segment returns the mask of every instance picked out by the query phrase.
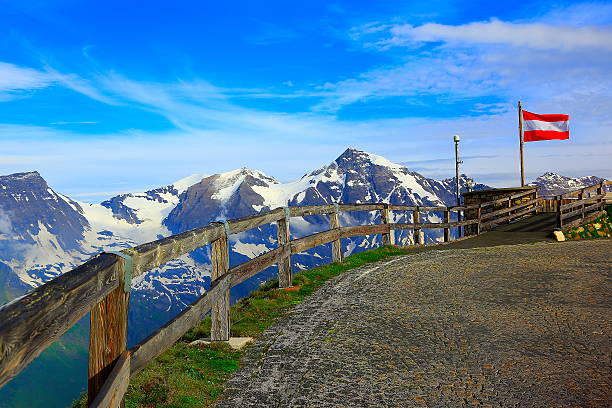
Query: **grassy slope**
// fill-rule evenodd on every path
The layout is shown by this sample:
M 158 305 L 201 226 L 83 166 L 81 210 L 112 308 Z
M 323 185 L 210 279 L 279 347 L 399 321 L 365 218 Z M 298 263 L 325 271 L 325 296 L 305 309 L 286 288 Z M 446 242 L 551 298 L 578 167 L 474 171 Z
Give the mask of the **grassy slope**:
M 606 213 L 600 216 L 592 222 L 576 227 L 571 228 L 563 233 L 567 240 L 573 240 L 588 239 L 606 237 L 612 237 L 612 205 L 608 205 L 606 208 Z
M 152 362 L 140 373 L 132 378 L 126 398 L 126 408 L 155 407 L 173 408 L 206 407 L 214 403 L 223 392 L 225 380 L 238 368 L 243 351 L 232 350 L 224 344 L 190 347 L 187 343 L 200 338 L 209 337 L 210 329 L 210 318 L 206 318 L 198 325 L 185 334 L 182 339 Z M 231 308 L 231 335 L 256 337 L 272 324 L 292 306 L 301 302 L 325 282 L 347 270 L 392 256 L 402 255 L 412 252 L 407 249 L 396 247 L 383 247 L 377 249 L 352 255 L 340 263 L 331 264 L 298 273 L 293 276 L 293 283 L 298 290 L 276 290 L 277 283 L 275 279 L 266 283 L 248 297 L 240 301 Z M 73 407 L 85 407 L 83 395 L 81 400 L 74 403 Z

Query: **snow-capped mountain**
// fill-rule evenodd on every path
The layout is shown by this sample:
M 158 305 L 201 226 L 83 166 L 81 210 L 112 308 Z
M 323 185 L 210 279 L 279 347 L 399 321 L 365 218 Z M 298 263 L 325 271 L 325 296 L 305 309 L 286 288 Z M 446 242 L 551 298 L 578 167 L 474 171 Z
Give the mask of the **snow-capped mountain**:
M 139 193 L 122 194 L 98 204 L 80 202 L 53 191 L 37 172 L 21 173 L 0 177 L 0 304 L 73 268 L 98 252 L 126 248 L 220 220 L 240 217 L 287 205 L 307 205 L 339 202 L 350 203 L 383 202 L 412 205 L 454 205 L 454 178 L 441 181 L 429 179 L 378 156 L 349 148 L 339 158 L 291 183 L 283 183 L 257 170 L 241 169 L 213 175 L 196 174 L 166 186 Z M 203 293 L 211 285 L 208 247 L 204 247 L 134 279 L 129 312 L 129 344 L 133 345 L 176 314 Z M 230 262 L 232 266 L 252 258 L 276 246 L 276 226 L 271 225 L 230 236 Z M 330 226 L 325 215 L 291 218 L 291 233 L 294 238 L 325 230 Z M 327 245 L 291 257 L 294 269 L 306 268 L 331 261 L 331 247 Z M 379 245 L 381 240 L 377 235 L 342 240 L 345 255 Z M 275 274 L 275 266 L 232 289 L 232 301 L 242 297 L 260 283 Z M 379 221 L 377 212 L 352 212 L 341 214 L 341 225 L 354 225 Z M 413 239 L 406 231 L 396 231 L 397 243 L 409 243 Z M 78 367 L 70 366 L 56 376 L 60 384 L 62 376 L 74 376 Z M 399 222 L 410 222 L 408 214 L 397 212 L 394 219 Z M 426 237 L 429 241 L 439 239 L 438 232 L 428 231 Z M 462 175 L 460 181 L 463 191 L 470 179 Z M 33 378 L 22 378 L 22 385 L 37 381 Z M 440 215 L 430 214 L 428 219 L 439 221 Z M 474 188 L 487 188 L 477 184 Z
M 259 171 L 244 168 L 213 175 L 196 174 L 166 186 L 139 193 L 121 194 L 99 204 L 78 202 L 53 191 L 38 173 L 21 173 L 0 178 L 0 261 L 6 268 L 0 270 L 0 281 L 11 282 L 12 286 L 35 287 L 76 266 L 100 251 L 118 250 L 201 226 L 214 221 L 240 217 L 283 206 L 341 203 L 387 202 L 397 204 L 437 206 L 454 205 L 454 179 L 439 181 L 427 178 L 379 156 L 354 149 L 348 149 L 331 163 L 305 175 L 295 182 L 283 183 Z M 209 283 L 209 254 L 206 246 L 133 280 L 132 313 L 139 326 L 148 327 L 158 325 L 175 314 L 204 292 Z M 276 228 L 270 225 L 230 237 L 230 263 L 235 266 L 276 246 Z M 329 224 L 324 215 L 291 219 L 291 234 L 296 237 L 327 229 Z M 331 248 L 324 246 L 293 257 L 294 269 L 305 268 L 328 262 L 331 256 Z M 379 236 L 349 238 L 343 241 L 345 255 L 380 245 Z M 354 225 L 379 221 L 377 212 L 354 212 L 341 214 L 342 225 Z M 233 299 L 242 297 L 275 271 L 271 270 L 234 289 Z M 396 231 L 396 243 L 412 243 L 412 235 L 406 231 Z M 411 222 L 410 214 L 398 212 L 394 214 L 396 222 Z M 426 231 L 426 241 L 440 240 L 440 231 Z M 422 221 L 441 222 L 441 214 L 430 214 Z M 463 175 L 460 180 L 463 191 L 470 179 Z M 135 339 L 147 333 L 136 329 Z M 476 185 L 477 190 L 487 186 Z
M 547 172 L 534 180 L 529 186 L 535 186 L 539 187 L 539 195 L 557 195 L 566 193 L 601 183 L 601 182 L 606 180 L 596 176 L 589 176 L 574 178 L 564 176 L 551 172 Z

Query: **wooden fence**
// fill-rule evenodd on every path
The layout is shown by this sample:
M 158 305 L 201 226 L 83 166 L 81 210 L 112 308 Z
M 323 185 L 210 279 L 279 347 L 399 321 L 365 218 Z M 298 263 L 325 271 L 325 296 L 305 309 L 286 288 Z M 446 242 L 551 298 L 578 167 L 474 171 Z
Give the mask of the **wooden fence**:
M 549 196 L 541 196 L 542 200 L 542 212 L 556 213 L 557 217 L 556 223 L 558 228 L 565 229 L 582 224 L 589 219 L 593 219 L 600 215 L 603 211 L 605 206 L 608 202 L 607 198 L 610 194 L 612 181 L 604 181 L 602 183 L 587 187 L 561 195 Z
M 214 223 L 116 253 L 102 253 L 80 266 L 58 277 L 0 308 L 0 387 L 18 374 L 37 356 L 90 311 L 90 328 L 88 402 L 90 407 L 115 407 L 120 405 L 131 376 L 138 372 L 149 362 L 174 343 L 210 311 L 212 320 L 211 337 L 213 341 L 228 340 L 230 332 L 229 307 L 229 289 L 274 264 L 278 265 L 279 288 L 291 287 L 291 256 L 323 244 L 332 243 L 332 262 L 342 262 L 341 239 L 381 233 L 383 245 L 394 244 L 394 230 L 412 230 L 417 244 L 424 244 L 422 229 L 444 229 L 443 242 L 451 241 L 450 228 L 473 225 L 472 234 L 476 235 L 497 225 L 539 211 L 542 200 L 534 189 L 511 197 L 470 206 L 432 207 L 383 204 L 339 204 L 304 206 L 280 208 L 251 216 Z M 131 279 L 207 244 L 211 244 L 212 282 L 209 290 L 172 320 L 130 350 L 126 350 L 127 332 L 127 316 Z M 277 247 L 235 267 L 229 269 L 228 236 L 272 223 L 277 225 Z M 289 231 L 290 218 L 308 215 L 328 215 L 330 226 L 328 230 L 292 240 Z M 381 223 L 373 225 L 340 226 L 339 213 L 349 211 L 379 211 Z M 444 212 L 444 223 L 421 223 L 421 215 L 428 212 Z M 451 222 L 451 212 L 475 210 L 477 216 L 472 219 Z M 412 213 L 412 223 L 391 223 L 392 211 Z M 497 210 L 501 202 L 509 205 Z M 515 204 L 515 199 L 527 198 Z

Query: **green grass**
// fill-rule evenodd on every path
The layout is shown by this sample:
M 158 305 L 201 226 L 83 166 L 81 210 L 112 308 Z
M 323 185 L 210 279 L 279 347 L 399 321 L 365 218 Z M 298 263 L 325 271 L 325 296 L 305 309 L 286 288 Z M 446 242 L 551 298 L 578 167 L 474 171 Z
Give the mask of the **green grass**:
M 592 239 L 597 238 L 612 237 L 612 205 L 608 205 L 606 208 L 606 212 L 593 221 L 589 223 L 576 227 L 571 228 L 567 231 L 564 232 L 566 239 L 569 240 Z
M 241 357 L 244 351 L 234 351 L 224 344 L 215 344 L 204 346 L 187 346 L 190 341 L 210 336 L 210 318 L 206 318 L 199 324 L 184 335 L 182 339 L 149 364 L 144 370 L 132 378 L 126 397 L 126 408 L 158 407 L 171 408 L 207 407 L 216 401 L 224 390 L 224 383 L 239 366 Z M 328 280 L 347 270 L 369 263 L 393 256 L 402 255 L 413 252 L 404 248 L 387 246 L 347 257 L 343 262 L 330 264 L 301 272 L 293 275 L 293 285 L 300 289 L 288 291 L 277 289 L 278 283 L 276 278 L 266 282 L 258 289 L 232 307 L 230 312 L 231 324 L 231 335 L 238 337 L 256 337 L 272 324 L 292 306 L 300 303 Z M 73 408 L 84 406 L 85 395 L 79 401 L 75 401 Z M 334 332 L 330 331 L 326 341 L 332 341 Z

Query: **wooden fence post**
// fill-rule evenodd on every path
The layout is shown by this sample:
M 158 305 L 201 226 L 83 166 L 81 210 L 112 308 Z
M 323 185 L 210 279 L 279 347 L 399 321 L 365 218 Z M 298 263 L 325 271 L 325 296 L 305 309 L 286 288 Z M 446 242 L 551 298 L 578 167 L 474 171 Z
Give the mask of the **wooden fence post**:
M 119 258 L 115 265 L 116 275 L 119 280 L 119 287 L 110 293 L 90 310 L 90 334 L 88 364 L 88 406 L 92 403 L 110 375 L 117 360 L 126 349 L 129 296 L 129 292 L 124 285 L 125 279 L 126 263 L 131 267 L 131 260 Z
M 481 232 L 481 223 L 482 209 L 482 205 L 483 204 L 479 203 L 477 208 L 476 209 L 476 217 L 478 221 L 478 222 L 476 225 L 476 235 L 479 235 Z
M 444 230 L 444 242 L 450 242 L 450 227 L 445 227 Z M 448 210 L 444 211 L 444 223 L 450 223 L 450 210 L 446 209 Z
M 278 274 L 279 288 L 288 288 L 292 286 L 292 276 L 291 265 L 290 250 L 278 263 Z M 281 219 L 277 221 L 277 246 L 282 247 L 289 244 L 290 238 L 290 221 L 289 208 L 285 206 L 285 218 Z
M 605 193 L 604 188 L 604 184 L 602 181 L 598 186 L 596 192 L 597 195 L 604 195 Z M 605 206 L 605 196 L 602 197 L 597 200 L 600 202 L 599 210 L 601 211 L 604 210 Z
M 421 228 L 416 228 L 415 226 L 414 233 L 414 238 L 415 244 L 422 245 L 424 244 L 424 237 L 422 233 Z M 421 223 L 420 218 L 420 213 L 419 206 L 416 206 L 416 208 L 413 212 L 413 223 L 415 224 L 419 224 Z
M 381 218 L 381 224 L 389 224 L 390 220 L 390 215 L 389 204 L 385 203 L 383 205 L 383 209 L 380 210 Z M 394 245 L 394 235 L 392 230 L 390 230 L 389 233 L 382 233 L 382 245 Z
M 225 341 L 229 340 L 230 334 L 230 317 L 229 312 L 230 308 L 229 293 L 229 288 L 225 294 L 215 301 L 212 306 L 211 317 L 211 341 Z M 226 234 L 220 238 L 212 242 L 211 249 L 212 275 L 212 280 L 211 285 L 214 284 L 214 281 L 224 275 L 229 269 L 229 262 L 227 228 L 226 226 Z
M 562 228 L 562 219 L 561 200 L 562 196 L 557 194 L 556 199 L 556 223 L 558 228 Z
M 332 241 L 332 262 L 342 262 L 342 256 L 341 239 L 336 240 Z M 335 229 L 340 227 L 339 216 L 339 207 L 337 203 L 335 205 L 335 211 L 329 214 L 330 224 L 330 229 Z
M 513 205 L 512 200 L 509 196 L 508 198 L 508 208 L 512 208 Z M 507 223 L 510 224 L 512 220 L 513 219 L 508 219 Z M 512 212 L 510 209 L 507 214 L 510 216 Z

